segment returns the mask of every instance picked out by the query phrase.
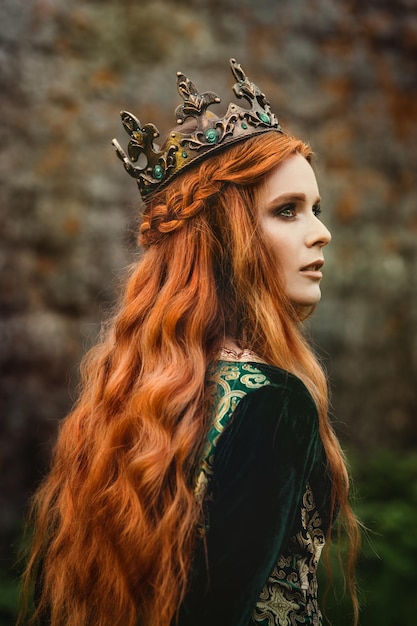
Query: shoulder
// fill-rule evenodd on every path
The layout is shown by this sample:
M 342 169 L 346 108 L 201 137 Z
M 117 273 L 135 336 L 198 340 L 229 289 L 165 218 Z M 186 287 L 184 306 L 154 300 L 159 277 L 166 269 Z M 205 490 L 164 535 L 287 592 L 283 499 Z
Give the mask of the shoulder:
M 302 476 L 301 485 L 321 454 L 321 444 L 318 414 L 313 398 L 302 381 L 290 373 L 272 366 L 258 363 L 245 363 L 233 368 L 235 388 L 218 401 L 215 417 L 216 422 L 228 413 L 228 418 L 221 432 L 217 432 L 213 468 L 215 476 L 230 475 L 245 476 L 248 481 L 252 475 L 263 476 L 267 483 L 266 476 L 275 477 L 277 471 L 286 475 L 291 482 L 295 474 Z M 219 363 L 219 373 L 221 379 L 225 371 Z M 234 395 L 237 390 L 237 384 L 242 395 L 238 398 Z M 235 407 L 230 406 L 235 399 Z
M 299 378 L 284 370 L 258 362 L 232 362 L 219 360 L 214 363 L 208 375 L 215 393 L 211 407 L 211 423 L 203 453 L 199 477 L 197 481 L 196 493 L 204 493 L 208 477 L 213 473 L 214 467 L 221 472 L 226 468 L 234 467 L 233 473 L 239 467 L 239 474 L 252 463 L 257 467 L 259 463 L 274 464 L 279 458 L 285 466 L 285 459 L 292 459 L 292 466 L 296 459 L 307 461 L 316 450 L 319 443 L 319 423 L 315 404 L 305 385 Z
M 263 437 L 275 436 L 278 430 L 292 439 L 297 439 L 301 444 L 318 433 L 319 425 L 316 405 L 306 386 L 297 376 L 277 367 L 257 362 L 230 362 L 218 361 L 210 376 L 215 385 L 215 400 L 213 405 L 213 424 L 217 439 L 220 434 L 234 436 L 241 431 L 263 433 Z
M 247 361 L 243 362 L 220 360 L 215 362 L 210 372 L 209 379 L 214 386 L 214 391 L 217 401 L 226 398 L 230 401 L 234 400 L 233 406 L 229 407 L 233 410 L 237 408 L 238 403 L 247 396 L 246 403 L 263 397 L 276 398 L 282 400 L 305 403 L 306 408 L 314 412 L 316 407 L 313 399 L 306 386 L 301 379 L 287 371 L 262 362 Z
M 310 393 L 304 383 L 297 377 L 286 371 L 270 366 L 257 364 L 258 376 L 263 376 L 263 384 L 247 390 L 230 417 L 229 429 L 237 431 L 245 429 L 249 432 L 254 430 L 263 431 L 264 437 L 280 435 L 302 443 L 318 433 L 319 425 L 317 407 Z
M 265 395 L 281 399 L 286 407 L 302 408 L 304 412 L 317 416 L 317 408 L 314 399 L 303 381 L 293 374 L 285 370 L 266 364 L 258 364 L 259 370 L 265 375 L 268 382 L 268 389 Z

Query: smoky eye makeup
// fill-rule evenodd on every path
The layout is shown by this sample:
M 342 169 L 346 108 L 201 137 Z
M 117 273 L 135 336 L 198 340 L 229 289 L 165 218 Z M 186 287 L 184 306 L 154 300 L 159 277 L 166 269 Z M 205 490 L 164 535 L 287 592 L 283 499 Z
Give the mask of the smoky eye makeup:
M 289 219 L 296 217 L 299 212 L 305 210 L 311 210 L 316 217 L 319 217 L 322 211 L 321 206 L 321 201 L 319 197 L 316 198 L 314 203 L 309 209 L 307 205 L 307 199 L 305 193 L 289 193 L 279 196 L 270 202 L 266 209 L 269 214 L 274 217 L 280 217 Z
M 273 214 L 279 217 L 293 217 L 295 216 L 297 211 L 297 207 L 296 203 L 285 203 L 285 204 L 277 206 L 274 210 L 273 208 Z
M 287 212 L 291 212 L 291 211 L 295 213 L 300 205 L 301 204 L 306 201 L 305 195 L 296 193 L 294 194 L 288 193 L 277 197 L 270 202 L 268 209 L 271 214 L 278 215 Z

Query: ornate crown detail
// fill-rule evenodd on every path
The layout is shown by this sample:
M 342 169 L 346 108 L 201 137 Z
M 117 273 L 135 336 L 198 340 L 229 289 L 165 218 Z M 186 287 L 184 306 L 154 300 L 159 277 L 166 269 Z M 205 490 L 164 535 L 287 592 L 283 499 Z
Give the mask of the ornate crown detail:
M 175 109 L 176 122 L 180 127 L 187 118 L 195 118 L 196 128 L 189 133 L 178 130 L 171 132 L 163 148 L 159 148 L 154 142 L 160 134 L 155 125 L 149 123 L 143 126 L 135 116 L 125 111 L 120 112 L 124 128 L 131 138 L 128 143 L 128 157 L 115 138 L 112 142 L 118 156 L 122 161 L 127 172 L 136 179 L 142 197 L 145 202 L 151 198 L 153 192 L 159 189 L 185 168 L 212 153 L 248 137 L 272 130 L 283 132 L 275 115 L 271 112 L 269 102 L 257 86 L 249 80 L 235 59 L 230 59 L 231 70 L 237 82 L 232 88 L 238 99 L 244 98 L 251 105 L 249 109 L 230 102 L 225 117 L 219 118 L 207 110 L 210 105 L 220 103 L 220 98 L 213 92 L 199 93 L 193 83 L 181 72 L 177 72 L 177 89 L 184 102 Z M 133 166 L 141 158 L 144 163 Z

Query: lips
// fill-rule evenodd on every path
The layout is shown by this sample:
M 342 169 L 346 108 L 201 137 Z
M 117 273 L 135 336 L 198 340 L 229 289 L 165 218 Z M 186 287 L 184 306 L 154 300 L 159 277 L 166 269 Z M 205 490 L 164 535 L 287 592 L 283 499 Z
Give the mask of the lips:
M 320 271 L 324 264 L 324 260 L 320 259 L 316 261 L 307 266 L 301 268 L 300 271 L 305 272 L 320 272 Z

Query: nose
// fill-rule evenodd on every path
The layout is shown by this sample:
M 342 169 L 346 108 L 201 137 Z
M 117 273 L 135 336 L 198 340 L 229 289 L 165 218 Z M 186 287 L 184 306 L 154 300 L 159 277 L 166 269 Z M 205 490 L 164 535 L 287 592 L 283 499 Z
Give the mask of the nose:
M 307 243 L 308 247 L 312 247 L 316 245 L 323 247 L 327 245 L 331 240 L 331 233 L 321 220 L 317 217 L 313 215 L 313 220 L 307 239 Z

